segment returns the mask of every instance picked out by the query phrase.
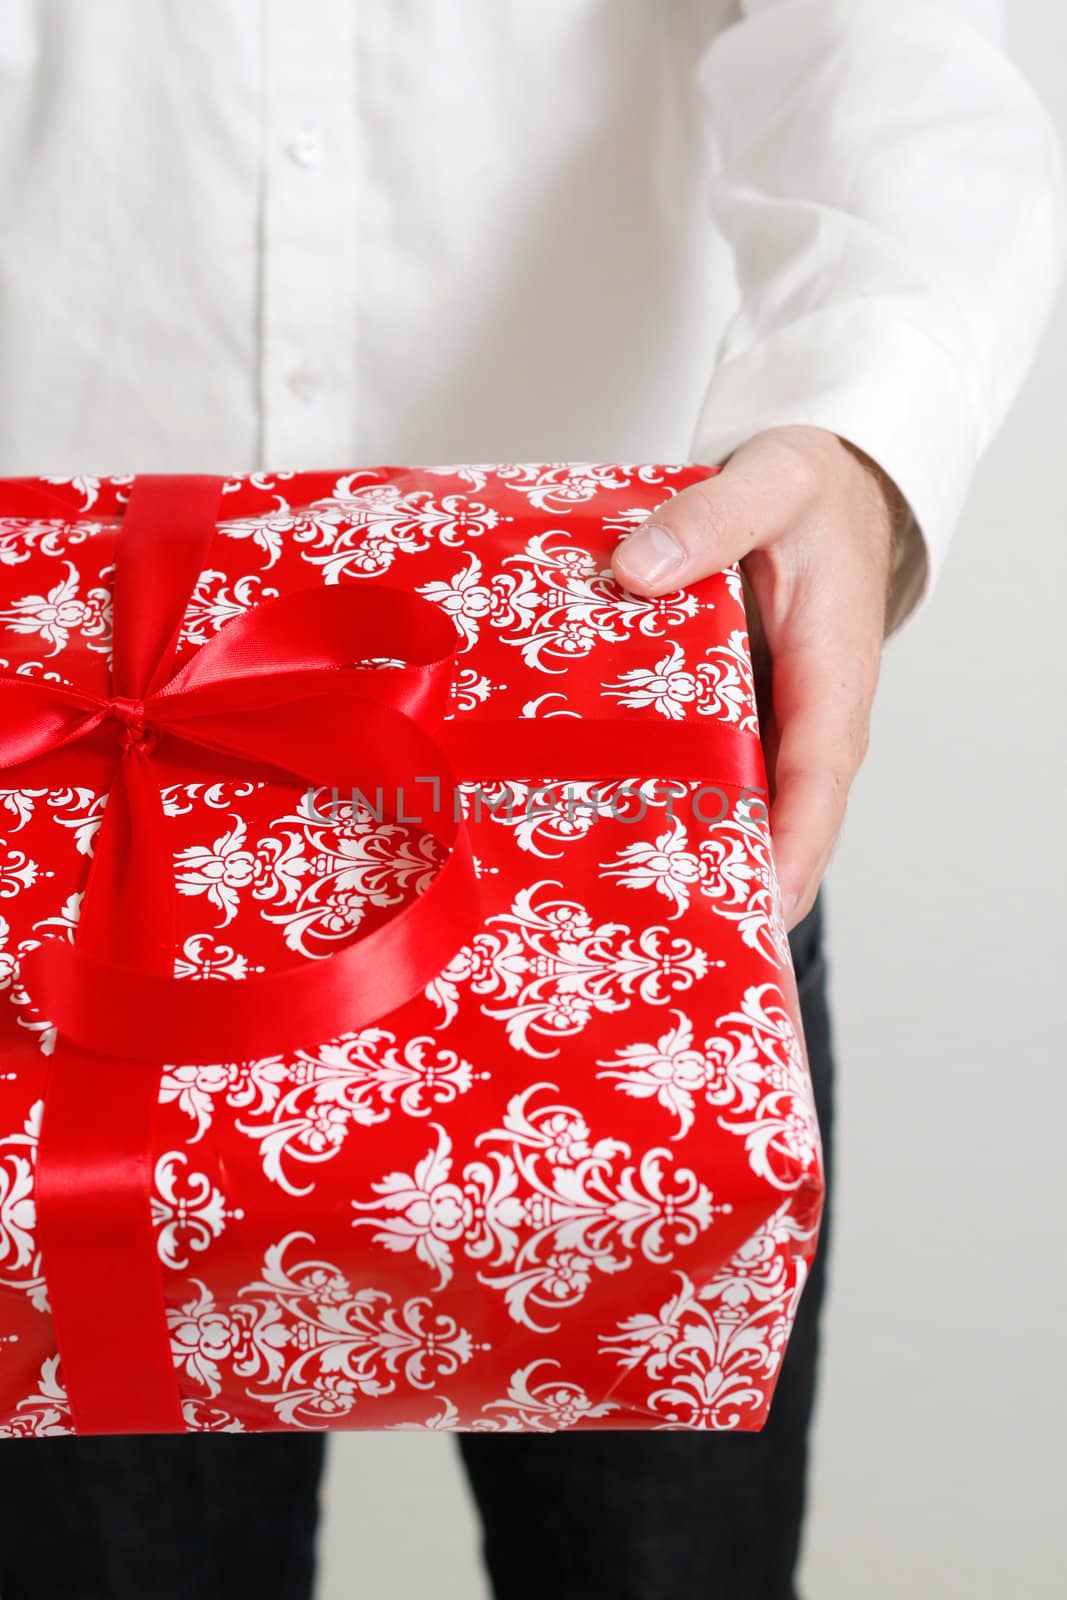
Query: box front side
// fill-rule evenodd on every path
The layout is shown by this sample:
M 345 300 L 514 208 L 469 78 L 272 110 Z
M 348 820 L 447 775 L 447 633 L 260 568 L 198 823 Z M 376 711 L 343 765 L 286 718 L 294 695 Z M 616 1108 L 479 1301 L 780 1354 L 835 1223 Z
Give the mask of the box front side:
M 402 795 L 338 784 L 332 772 L 305 790 L 229 758 L 164 737 L 152 757 L 165 805 L 179 916 L 174 972 L 192 982 L 224 983 L 327 956 L 380 927 L 424 892 L 443 862 L 439 808 L 459 805 L 471 829 L 482 924 L 422 993 L 366 1028 L 256 1060 L 162 1065 L 150 1160 L 152 1221 L 188 1428 L 750 1428 L 762 1425 L 820 1219 L 819 1143 L 763 803 L 742 784 L 647 768 L 648 729 L 691 724 L 751 737 L 757 730 L 739 575 L 732 571 L 653 602 L 624 593 L 610 578 L 611 549 L 661 501 L 704 474 L 700 467 L 526 466 L 263 475 L 227 484 L 217 533 L 182 621 L 179 663 L 253 606 L 310 586 L 387 584 L 419 594 L 453 620 L 459 639 L 448 718 L 618 720 L 617 759 L 599 780 L 564 780 L 550 770 L 463 782 L 454 797 L 420 773 Z M 19 957 L 46 937 L 72 938 L 117 753 L 109 731 L 8 770 L 0 794 L 0 971 L 6 989 L 0 1027 L 0 1429 L 18 1435 L 71 1429 L 34 1218 L 34 1161 L 56 1032 L 19 980 Z M 43 515 L 0 493 L 0 669 L 108 694 L 113 565 L 128 483 L 41 484 Z

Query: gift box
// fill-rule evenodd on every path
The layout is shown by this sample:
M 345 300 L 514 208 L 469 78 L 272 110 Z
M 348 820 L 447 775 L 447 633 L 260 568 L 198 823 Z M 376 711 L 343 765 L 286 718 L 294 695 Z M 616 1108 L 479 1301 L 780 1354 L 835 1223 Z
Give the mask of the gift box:
M 775 875 L 740 577 L 736 567 L 656 600 L 628 594 L 610 576 L 611 549 L 664 500 L 708 474 L 696 465 L 518 465 L 199 478 L 19 479 L 0 486 L 0 1435 L 307 1429 L 760 1429 L 817 1238 L 823 1191 L 819 1137 Z

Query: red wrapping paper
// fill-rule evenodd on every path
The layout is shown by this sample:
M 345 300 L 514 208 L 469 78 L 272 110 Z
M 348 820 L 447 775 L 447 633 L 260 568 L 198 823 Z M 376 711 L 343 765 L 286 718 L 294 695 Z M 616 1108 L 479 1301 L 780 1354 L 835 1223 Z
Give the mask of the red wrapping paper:
M 820 1149 L 766 821 L 744 613 L 736 569 L 654 602 L 624 594 L 609 577 L 611 547 L 703 467 L 528 466 L 259 475 L 225 484 L 217 524 L 176 611 L 171 670 L 204 677 L 213 651 L 230 674 L 241 627 L 259 626 L 253 667 L 265 671 L 262 623 L 275 600 L 360 622 L 350 660 L 364 663 L 361 691 L 411 715 L 345 702 L 346 656 L 327 728 L 331 766 L 310 785 L 292 747 L 322 745 L 316 715 L 292 715 L 273 675 L 256 732 L 216 749 L 145 729 L 143 695 L 127 693 L 146 585 L 113 576 L 131 480 L 0 484 L 0 749 L 12 760 L 18 679 L 70 687 L 109 709 L 89 735 L 10 764 L 0 776 L 0 1431 L 10 1434 L 186 1428 L 757 1428 L 763 1424 L 820 1220 Z M 257 1054 L 235 1023 L 230 1061 L 210 1050 L 260 980 L 297 966 L 314 976 L 346 972 L 327 1036 L 281 1038 L 284 1003 L 253 1003 Z M 189 984 L 187 1005 L 120 1003 L 87 963 L 90 955 Z M 451 656 L 382 653 L 405 594 L 452 626 Z M 127 1210 L 91 1212 L 80 1189 L 115 1129 Z M 106 1038 L 80 1036 L 69 1002 L 76 949 Z M 397 956 L 397 916 L 434 898 L 445 910 Z M 85 888 L 106 806 L 115 890 L 103 911 L 100 861 Z M 56 962 L 55 1017 L 42 1010 L 43 954 Z M 153 1295 L 158 1296 L 161 1357 L 146 1373 Z M 361 777 L 392 776 L 406 771 L 401 805 Z M 397 965 L 430 972 L 396 1005 Z M 142 778 L 164 830 L 138 823 Z M 193 1059 L 152 1057 L 156 1040 L 180 1040 Z M 141 1096 L 147 1109 L 136 1138 L 122 1115 Z M 476 886 L 477 914 L 465 923 L 463 871 Z M 164 937 L 145 909 L 155 896 L 170 918 Z M 260 760 L 264 738 L 284 757 L 284 772 Z

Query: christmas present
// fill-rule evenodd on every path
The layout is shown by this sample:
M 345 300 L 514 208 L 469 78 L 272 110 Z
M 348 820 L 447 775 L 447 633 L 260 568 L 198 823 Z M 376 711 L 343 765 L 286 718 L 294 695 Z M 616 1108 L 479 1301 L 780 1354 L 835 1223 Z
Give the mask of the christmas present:
M 701 466 L 529 465 L 205 477 L 7 480 L 0 494 L 0 1435 L 302 1429 L 759 1429 L 764 1423 L 819 1225 L 823 1189 L 819 1139 L 771 847 L 740 576 L 736 567 L 657 600 L 630 595 L 611 579 L 610 551 L 662 501 L 708 473 Z

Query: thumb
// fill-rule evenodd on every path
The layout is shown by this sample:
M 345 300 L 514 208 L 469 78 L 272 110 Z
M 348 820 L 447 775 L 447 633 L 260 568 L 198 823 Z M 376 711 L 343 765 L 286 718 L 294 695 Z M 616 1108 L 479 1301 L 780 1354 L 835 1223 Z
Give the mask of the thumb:
M 736 451 L 722 468 L 661 504 L 644 524 L 619 544 L 612 558 L 612 574 L 623 587 L 640 595 L 659 596 L 724 569 L 778 532 L 792 520 L 798 488 L 797 473 L 783 472 L 780 447 L 769 438 L 756 437 Z
M 725 568 L 752 547 L 748 536 L 751 519 L 745 517 L 731 485 L 723 489 L 724 470 L 719 470 L 712 476 L 688 487 L 657 507 L 646 522 L 619 544 L 612 558 L 613 575 L 623 587 L 639 594 L 659 596 Z

